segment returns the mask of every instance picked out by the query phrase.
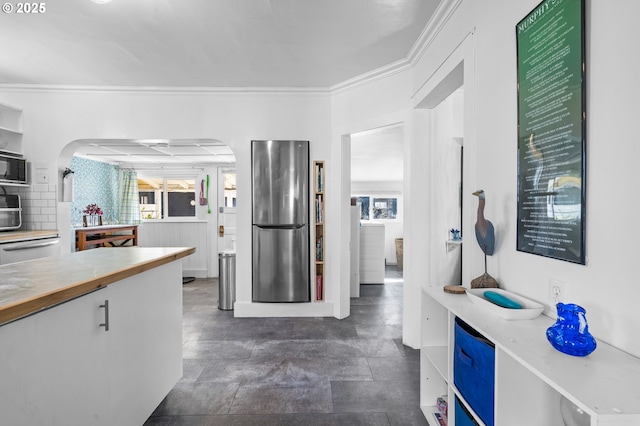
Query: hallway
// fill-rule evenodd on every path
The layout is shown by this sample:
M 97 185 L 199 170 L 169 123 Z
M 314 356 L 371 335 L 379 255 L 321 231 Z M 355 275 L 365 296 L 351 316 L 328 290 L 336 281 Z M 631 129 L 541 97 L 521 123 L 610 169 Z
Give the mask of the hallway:
M 402 271 L 390 265 L 387 269 L 385 285 L 361 285 L 361 297 L 351 299 L 351 316 L 343 320 L 332 318 L 234 318 L 232 311 L 217 310 L 217 280 L 200 280 L 184 285 L 184 376 L 147 421 L 148 425 L 427 425 L 419 407 L 419 351 L 402 346 Z

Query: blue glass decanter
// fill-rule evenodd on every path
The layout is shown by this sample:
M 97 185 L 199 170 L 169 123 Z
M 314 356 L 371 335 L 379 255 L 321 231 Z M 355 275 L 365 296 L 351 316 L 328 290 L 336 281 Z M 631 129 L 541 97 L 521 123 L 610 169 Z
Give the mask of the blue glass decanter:
M 556 323 L 547 329 L 546 334 L 548 340 L 554 348 L 561 352 L 575 356 L 586 356 L 593 352 L 597 346 L 595 338 L 589 333 L 585 309 L 578 305 L 558 303 L 556 306 L 557 310 L 557 319 Z

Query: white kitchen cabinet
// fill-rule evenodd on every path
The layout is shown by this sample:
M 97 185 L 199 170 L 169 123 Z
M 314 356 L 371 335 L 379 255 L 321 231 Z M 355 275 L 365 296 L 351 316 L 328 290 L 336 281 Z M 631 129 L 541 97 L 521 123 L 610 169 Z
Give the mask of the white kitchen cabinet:
M 108 373 L 109 403 L 114 409 L 110 411 L 110 425 L 142 425 L 172 388 L 182 375 L 182 270 L 179 262 L 173 262 L 107 286 L 109 305 L 109 330 L 106 334 L 108 339 Z
M 16 153 L 22 153 L 22 110 L 5 104 L 0 104 L 0 150 Z
M 181 262 L 174 261 L 123 279 L 93 292 L 7 324 L 0 326 L 0 423 L 14 425 L 142 425 L 182 375 L 182 295 Z M 108 320 L 105 304 L 108 300 Z
M 20 426 L 65 424 L 108 425 L 108 388 L 103 384 L 107 381 L 106 354 L 107 336 L 100 324 L 104 318 L 104 310 L 99 307 L 105 301 L 106 288 L 0 327 L 0 416 L 2 424 Z
M 376 223 L 363 223 L 360 229 L 360 263 L 359 267 L 361 284 L 384 284 L 385 270 L 385 257 L 384 253 L 385 245 L 385 228 L 384 224 Z
M 466 405 L 455 386 L 453 379 L 453 329 L 455 318 L 459 317 L 495 345 L 495 402 L 494 409 L 496 426 L 528 425 L 563 426 L 560 409 L 560 401 L 563 396 L 589 415 L 591 426 L 631 426 L 640 424 L 640 360 L 600 341 L 595 352 L 586 357 L 574 357 L 558 352 L 546 341 L 545 330 L 555 322 L 544 315 L 530 320 L 509 321 L 502 319 L 470 301 L 467 295 L 456 295 L 443 292 L 442 287 L 430 287 L 422 293 L 421 331 L 420 400 L 422 410 L 430 424 L 436 424 L 433 414 L 437 396 L 448 395 L 449 424 L 455 424 L 454 400 L 456 396 Z M 481 420 L 470 410 L 478 424 L 484 426 Z

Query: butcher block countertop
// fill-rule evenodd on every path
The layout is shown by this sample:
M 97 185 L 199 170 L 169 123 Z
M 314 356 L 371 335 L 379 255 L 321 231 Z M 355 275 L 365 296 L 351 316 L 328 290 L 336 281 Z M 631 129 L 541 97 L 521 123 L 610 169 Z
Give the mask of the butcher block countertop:
M 119 247 L 117 248 L 101 248 L 4 265 L 0 267 L 0 325 L 64 302 L 129 277 L 185 257 L 195 252 L 195 247 L 174 247 L 168 248 L 146 247 Z
M 0 232 L 0 244 L 4 243 L 8 243 L 20 241 L 24 241 L 43 238 L 58 237 L 59 235 L 58 230 L 19 230 L 15 231 L 10 231 Z

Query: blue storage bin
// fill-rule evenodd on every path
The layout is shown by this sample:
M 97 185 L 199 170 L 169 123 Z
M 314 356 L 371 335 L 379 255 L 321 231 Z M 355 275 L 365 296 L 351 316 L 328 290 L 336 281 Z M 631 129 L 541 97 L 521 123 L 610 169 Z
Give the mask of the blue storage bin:
M 455 401 L 455 426 L 478 426 L 478 424 L 462 404 L 456 396 Z
M 481 420 L 488 426 L 493 426 L 494 422 L 495 359 L 495 347 L 489 341 L 467 324 L 460 319 L 456 317 L 454 331 L 454 383 L 459 392 Z

